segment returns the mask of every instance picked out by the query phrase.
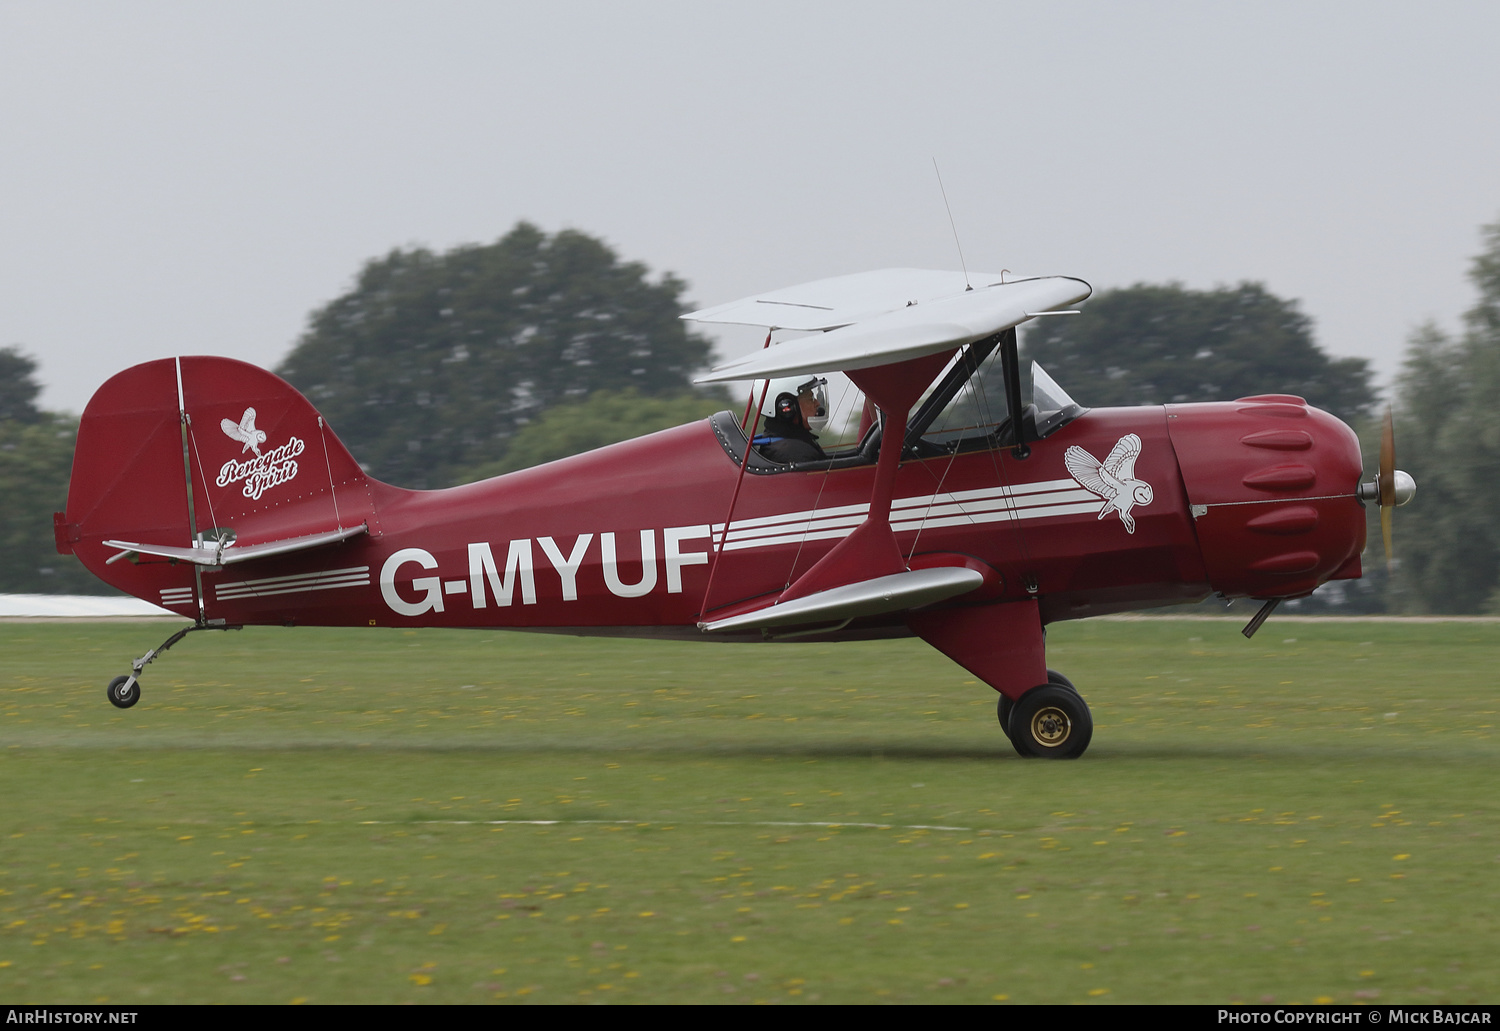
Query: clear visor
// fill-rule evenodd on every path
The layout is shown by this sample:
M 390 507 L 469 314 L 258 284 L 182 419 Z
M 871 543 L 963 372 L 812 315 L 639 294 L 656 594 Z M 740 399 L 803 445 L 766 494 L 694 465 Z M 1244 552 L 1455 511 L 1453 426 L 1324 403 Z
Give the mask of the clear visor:
M 809 429 L 816 433 L 820 433 L 827 427 L 829 419 L 829 407 L 826 388 L 827 380 L 823 377 L 813 377 L 799 384 L 796 391 L 800 402 L 803 397 L 812 397 L 816 404 L 816 410 L 807 419 Z
M 814 377 L 798 385 L 797 390 L 799 400 L 805 396 L 812 396 L 818 405 L 813 417 L 826 420 L 829 412 L 826 388 L 827 382 L 826 378 L 820 377 Z

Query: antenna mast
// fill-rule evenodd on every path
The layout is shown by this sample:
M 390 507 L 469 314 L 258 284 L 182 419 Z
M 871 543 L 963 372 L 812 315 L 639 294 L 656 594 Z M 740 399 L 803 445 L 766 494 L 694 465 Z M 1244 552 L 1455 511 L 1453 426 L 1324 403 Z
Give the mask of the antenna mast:
M 966 291 L 972 291 L 972 286 L 969 281 L 966 265 L 951 209 L 935 156 L 933 162 L 935 172 L 937 176 L 950 223 L 964 276 L 966 285 Z

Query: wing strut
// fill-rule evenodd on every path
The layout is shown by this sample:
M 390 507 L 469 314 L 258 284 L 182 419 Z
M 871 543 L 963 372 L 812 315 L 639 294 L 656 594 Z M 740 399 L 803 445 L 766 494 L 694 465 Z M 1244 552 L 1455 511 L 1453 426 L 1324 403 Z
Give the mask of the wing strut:
M 1031 450 L 1025 439 L 1025 426 L 1020 387 L 1017 333 L 1016 328 L 1012 327 L 1003 332 L 1000 343 L 1004 379 L 1015 444 L 1011 450 L 1012 455 L 1019 460 L 1029 457 Z
M 762 385 L 759 407 L 755 403 L 755 385 L 751 384 L 746 412 L 741 424 L 746 436 L 746 444 L 735 486 L 718 544 L 710 548 L 712 555 L 707 584 L 700 606 L 699 618 L 700 624 L 706 618 L 715 574 L 723 551 L 734 512 L 746 472 L 761 412 L 771 383 L 768 378 Z M 768 330 L 763 349 L 769 348 L 774 330 Z
M 781 603 L 840 586 L 904 571 L 906 566 L 890 524 L 889 515 L 911 407 L 955 353 L 956 347 L 941 352 L 877 367 L 847 371 L 847 375 L 884 414 L 885 420 L 867 519 L 791 585 L 777 600 Z

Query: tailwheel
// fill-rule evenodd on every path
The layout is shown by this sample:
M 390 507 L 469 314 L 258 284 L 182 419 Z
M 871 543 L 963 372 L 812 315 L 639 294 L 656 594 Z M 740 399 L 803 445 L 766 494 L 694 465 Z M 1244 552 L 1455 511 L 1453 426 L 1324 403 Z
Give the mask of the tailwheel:
M 134 675 L 117 677 L 110 681 L 107 688 L 107 694 L 110 702 L 115 706 L 122 709 L 127 709 L 133 706 L 139 701 L 141 693 L 140 683 Z
M 1092 719 L 1087 705 L 1075 691 L 1060 684 L 1050 683 L 1032 689 L 1013 705 L 1007 729 L 1012 745 L 1022 757 L 1077 758 L 1086 750 L 1092 735 Z

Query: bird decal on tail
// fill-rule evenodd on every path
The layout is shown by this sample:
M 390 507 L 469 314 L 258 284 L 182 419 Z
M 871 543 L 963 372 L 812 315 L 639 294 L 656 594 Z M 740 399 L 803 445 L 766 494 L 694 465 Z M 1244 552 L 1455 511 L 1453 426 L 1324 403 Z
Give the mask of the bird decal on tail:
M 1142 443 L 1138 435 L 1133 433 L 1122 436 L 1102 463 L 1079 446 L 1069 446 L 1064 455 L 1064 465 L 1081 486 L 1103 498 L 1105 502 L 1097 516 L 1102 520 L 1111 510 L 1119 512 L 1121 521 L 1128 533 L 1134 534 L 1136 522 L 1130 512 L 1134 505 L 1149 505 L 1153 499 L 1153 490 L 1149 484 L 1135 477 L 1135 463 L 1142 450 Z
M 261 456 L 260 445 L 267 440 L 267 434 L 255 428 L 256 410 L 248 406 L 238 424 L 227 418 L 221 420 L 221 428 L 226 435 L 235 440 L 243 442 L 242 453 L 253 449 L 256 456 Z

